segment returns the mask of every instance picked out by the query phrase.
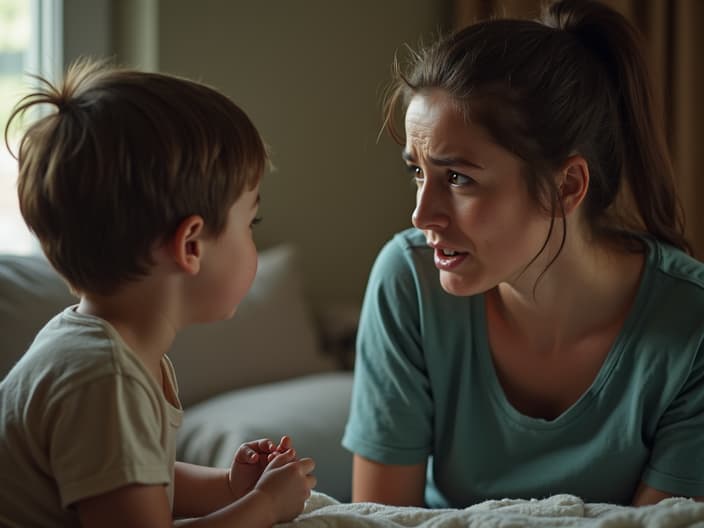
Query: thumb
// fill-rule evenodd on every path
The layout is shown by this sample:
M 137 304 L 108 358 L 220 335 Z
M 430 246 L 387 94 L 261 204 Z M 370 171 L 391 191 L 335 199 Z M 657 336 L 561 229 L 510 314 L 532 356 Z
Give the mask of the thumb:
M 315 462 L 312 458 L 303 458 L 298 461 L 303 474 L 308 475 L 314 470 L 316 465 Z

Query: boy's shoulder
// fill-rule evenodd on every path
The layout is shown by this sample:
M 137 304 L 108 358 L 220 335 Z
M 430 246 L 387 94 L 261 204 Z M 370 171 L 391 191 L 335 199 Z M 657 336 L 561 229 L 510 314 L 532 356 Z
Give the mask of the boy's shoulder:
M 29 381 L 36 387 L 41 386 L 54 397 L 59 397 L 61 393 L 77 389 L 83 385 L 104 377 L 119 375 L 125 375 L 143 379 L 146 373 L 138 358 L 132 354 L 114 329 L 107 323 L 98 318 L 81 314 L 75 311 L 75 307 L 69 307 L 51 319 L 37 334 L 29 348 L 7 375 L 5 383 L 26 386 Z

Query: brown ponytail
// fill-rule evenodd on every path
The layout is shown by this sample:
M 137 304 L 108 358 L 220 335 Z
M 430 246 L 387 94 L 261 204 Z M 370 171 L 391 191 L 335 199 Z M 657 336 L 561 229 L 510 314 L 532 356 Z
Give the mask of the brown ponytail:
M 683 214 L 675 191 L 671 164 L 665 141 L 662 121 L 653 93 L 638 34 L 622 15 L 594 0 L 559 0 L 548 7 L 540 21 L 500 19 L 480 22 L 448 36 L 413 54 L 407 72 L 398 68 L 395 83 L 386 104 L 386 127 L 397 140 L 402 139 L 392 120 L 396 108 L 423 90 L 437 88 L 447 92 L 473 120 L 485 127 L 497 142 L 524 160 L 528 168 L 527 187 L 533 198 L 555 217 L 560 211 L 557 190 L 551 175 L 573 153 L 578 152 L 588 161 L 590 173 L 590 186 L 585 202 L 585 216 L 595 234 L 629 242 L 634 235 L 645 234 L 689 252 L 690 247 L 684 236 Z M 623 206 L 624 199 L 632 199 L 632 212 Z
M 642 37 L 624 17 L 615 11 L 599 3 L 576 0 L 564 0 L 553 4 L 547 10 L 543 18 L 546 25 L 567 31 L 573 34 L 603 62 L 616 88 L 623 146 L 623 170 L 639 214 L 648 232 L 658 239 L 691 253 L 691 248 L 684 236 L 684 215 L 675 190 L 673 171 L 664 133 L 662 110 L 653 93 L 652 81 L 644 55 Z

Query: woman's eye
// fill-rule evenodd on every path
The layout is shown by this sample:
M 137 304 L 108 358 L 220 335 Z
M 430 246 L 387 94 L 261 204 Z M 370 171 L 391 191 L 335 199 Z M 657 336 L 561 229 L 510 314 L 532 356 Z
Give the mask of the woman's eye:
M 423 180 L 423 173 L 421 168 L 417 166 L 415 166 L 409 165 L 408 167 L 407 165 L 407 170 L 411 175 L 413 180 L 417 182 Z
M 262 222 L 262 217 L 256 217 L 251 221 L 250 226 L 252 228 Z
M 465 186 L 476 182 L 473 179 L 467 176 L 454 172 L 450 172 L 448 175 L 448 180 L 451 185 L 461 186 Z

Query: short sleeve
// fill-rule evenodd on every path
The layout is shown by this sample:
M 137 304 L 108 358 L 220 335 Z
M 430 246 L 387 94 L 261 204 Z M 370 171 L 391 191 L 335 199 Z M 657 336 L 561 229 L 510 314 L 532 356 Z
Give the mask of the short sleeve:
M 704 353 L 700 345 L 686 380 L 677 396 L 659 421 L 649 464 L 642 479 L 651 487 L 671 494 L 683 496 L 704 496 Z
M 164 418 L 153 390 L 141 381 L 127 375 L 113 374 L 94 379 L 58 398 L 48 405 L 46 420 L 49 425 L 49 454 L 51 467 L 64 507 L 82 499 L 109 491 L 128 484 L 168 484 L 171 478 L 168 457 L 162 446 L 162 422 Z
M 417 464 L 425 461 L 430 453 L 432 444 L 432 402 L 421 337 L 417 278 L 409 248 L 403 245 L 403 239 L 396 237 L 382 249 L 370 274 L 362 310 L 358 335 L 354 382 L 350 414 L 342 442 L 344 447 L 366 458 L 388 464 Z

